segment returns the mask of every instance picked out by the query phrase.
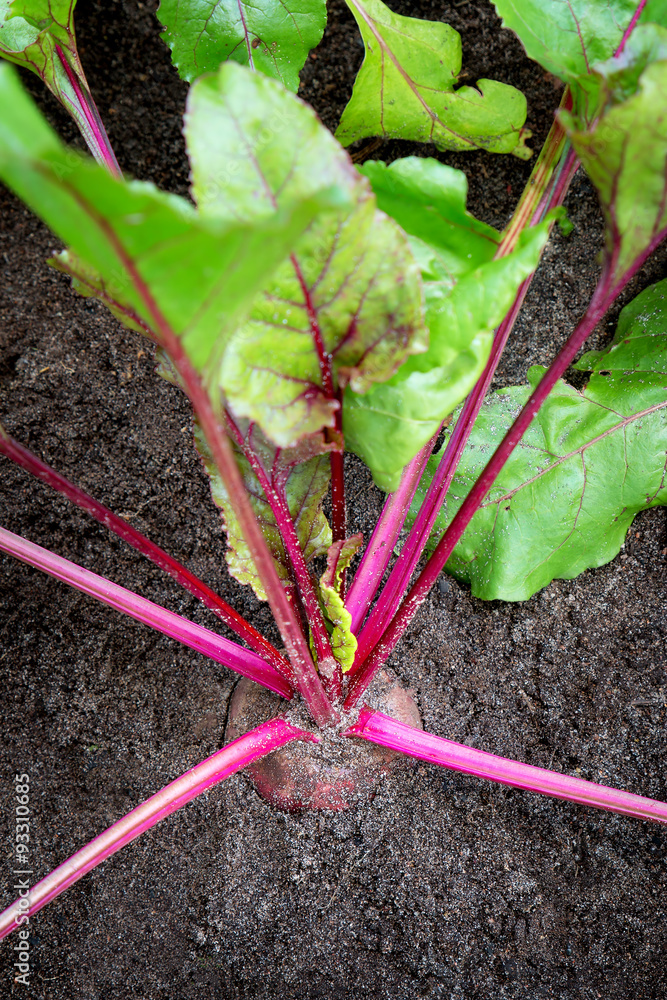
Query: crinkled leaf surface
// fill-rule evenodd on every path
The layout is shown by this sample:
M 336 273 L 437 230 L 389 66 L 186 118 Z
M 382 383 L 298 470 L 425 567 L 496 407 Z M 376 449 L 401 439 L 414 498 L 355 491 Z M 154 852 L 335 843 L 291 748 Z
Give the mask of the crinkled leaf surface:
M 202 217 L 186 200 L 160 192 L 150 184 L 117 180 L 96 164 L 63 147 L 21 87 L 12 67 L 0 64 L 0 175 L 74 252 L 71 262 L 79 258 L 86 276 L 94 281 L 90 293 L 103 289 L 102 299 L 113 302 L 153 330 L 157 326 L 151 302 L 181 339 L 194 365 L 205 374 L 219 350 L 227 329 L 234 326 L 264 280 L 322 205 L 308 196 L 272 218 L 242 224 Z
M 282 82 L 289 90 L 297 91 L 299 84 L 299 73 L 309 52 L 321 39 L 326 23 L 326 0 L 262 0 L 261 4 L 238 0 L 161 0 L 158 16 L 165 29 L 165 40 L 171 49 L 173 61 L 182 77 L 190 82 L 204 73 L 217 71 L 222 62 L 230 59 L 253 68 Z
M 454 88 L 461 69 L 461 36 L 447 24 L 396 15 L 380 0 L 346 0 L 359 26 L 365 45 L 365 58 L 355 82 L 352 97 L 344 112 L 335 136 L 345 145 L 370 135 L 433 143 L 441 150 L 485 149 L 490 152 L 515 154 L 527 159 L 531 154 L 524 144 L 522 130 L 528 109 L 523 94 L 511 86 L 490 80 L 479 80 L 476 87 Z
M 572 579 L 585 569 L 605 564 L 617 554 L 633 518 L 641 510 L 667 502 L 667 280 L 643 293 L 623 311 L 613 344 L 605 351 L 587 355 L 576 367 L 594 369 L 590 381 L 581 392 L 559 381 L 498 477 L 482 507 L 474 517 L 447 565 L 448 572 L 471 584 L 474 595 L 486 599 L 525 600 L 555 578 Z M 495 393 L 482 410 L 440 516 L 437 529 L 443 531 L 545 369 L 536 367 L 529 371 L 530 386 L 514 387 Z
M 349 566 L 354 556 L 363 543 L 363 535 L 359 533 L 335 543 L 330 547 L 327 557 L 327 568 L 320 580 L 319 587 L 321 604 L 327 620 L 332 627 L 330 637 L 332 652 L 344 673 L 349 671 L 353 664 L 358 644 L 357 640 L 351 629 L 352 619 L 340 595 L 341 580 L 344 572 Z
M 331 530 L 322 510 L 322 502 L 328 488 L 330 477 L 329 445 L 320 437 L 316 436 L 301 443 L 298 449 L 285 450 L 277 449 L 263 436 L 257 426 L 242 425 L 245 448 L 250 448 L 261 463 L 270 480 L 278 480 L 284 492 L 306 564 L 316 556 L 326 554 L 331 543 Z M 213 501 L 221 508 L 228 544 L 226 558 L 230 572 L 240 583 L 250 584 L 259 599 L 266 600 L 266 595 L 222 483 L 202 434 L 197 427 L 195 442 L 210 479 Z M 279 577 L 285 586 L 292 586 L 289 562 L 274 515 L 250 462 L 237 444 L 235 450 L 240 470 L 256 517 L 274 559 Z
M 598 192 L 606 224 L 606 254 L 611 263 L 611 280 L 614 284 L 628 271 L 647 249 L 661 239 L 667 226 L 667 59 L 646 63 L 646 46 L 660 55 L 667 44 L 667 29 L 647 25 L 639 27 L 620 60 L 610 60 L 598 67 L 596 73 L 607 88 L 607 106 L 597 122 L 589 128 L 577 116 L 562 112 L 561 117 L 576 151 Z M 637 86 L 636 93 L 625 97 L 631 85 Z M 637 75 L 636 62 L 645 68 Z
M 358 454 L 370 468 L 377 485 L 388 492 L 397 488 L 402 469 L 437 430 L 440 424 L 474 385 L 489 355 L 494 330 L 509 309 L 520 283 L 535 269 L 548 234 L 548 223 L 525 232 L 513 254 L 494 262 L 493 258 L 500 235 L 468 214 L 465 209 L 467 186 L 464 174 L 434 161 L 411 158 L 391 164 L 367 164 L 363 169 L 373 185 L 380 206 L 395 216 L 409 234 L 413 250 L 423 269 L 426 321 L 429 331 L 429 349 L 408 359 L 390 379 L 361 395 L 347 388 L 344 398 L 343 424 L 347 448 Z
M 348 384 L 359 392 L 389 377 L 408 355 L 426 348 L 420 275 L 406 237 L 396 223 L 378 210 L 369 183 L 353 168 L 349 158 L 308 107 L 272 81 L 227 62 L 216 77 L 207 77 L 193 85 L 186 118 L 186 135 L 192 158 L 193 194 L 207 218 L 248 220 L 260 217 L 269 219 L 297 194 L 303 197 L 324 179 L 347 193 L 349 205 L 318 217 L 293 247 L 293 253 L 267 280 L 247 319 L 228 340 L 219 370 L 219 385 L 234 416 L 254 420 L 279 447 L 291 447 L 301 436 L 335 425 L 339 390 Z

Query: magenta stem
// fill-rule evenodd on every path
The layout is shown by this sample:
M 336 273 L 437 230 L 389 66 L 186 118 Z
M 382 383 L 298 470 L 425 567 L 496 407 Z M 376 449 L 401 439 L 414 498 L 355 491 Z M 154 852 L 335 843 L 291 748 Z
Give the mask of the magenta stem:
M 0 940 L 6 936 L 94 868 L 140 835 L 208 789 L 258 759 L 294 740 L 319 741 L 314 735 L 293 726 L 281 719 L 273 719 L 240 737 L 165 787 L 138 806 L 41 880 L 24 896 L 17 900 L 0 914 Z
M 538 213 L 542 212 L 540 217 L 546 215 L 551 209 L 563 204 L 571 183 L 580 165 L 579 160 L 572 146 L 567 146 L 565 155 L 561 163 L 555 179 L 555 184 L 546 205 L 538 207 Z M 532 281 L 532 276 L 527 280 Z
M 471 432 L 532 279 L 532 275 L 522 283 L 510 312 L 496 332 L 491 353 L 482 375 L 465 402 L 411 530 L 379 599 L 358 639 L 358 646 L 354 665 L 348 676 L 355 677 L 382 635 L 386 623 L 392 619 L 427 543 Z
M 172 576 L 178 583 L 195 596 L 221 620 L 279 672 L 289 679 L 291 675 L 291 667 L 270 642 L 218 595 L 176 560 L 144 536 L 127 522 L 44 463 L 35 455 L 3 432 L 0 425 L 0 452 L 29 472 L 58 491 Z
M 608 304 L 602 281 L 597 288 L 587 312 L 507 433 L 473 486 L 420 575 L 377 644 L 351 682 L 345 708 L 356 705 L 372 680 L 373 676 L 393 650 L 442 570 L 463 532 L 481 504 L 489 489 L 550 391 L 567 368 L 582 345 L 604 314 Z
M 412 575 L 428 541 L 454 475 L 462 453 L 467 443 L 533 278 L 534 272 L 520 286 L 511 309 L 495 333 L 491 353 L 481 377 L 466 400 L 411 530 L 379 599 L 358 639 L 358 646 L 354 665 L 348 676 L 352 679 L 357 674 L 380 639 L 386 626 L 395 614 Z M 576 156 L 570 149 L 556 178 L 554 190 L 537 208 L 530 225 L 536 225 L 552 209 L 562 204 L 573 176 L 579 166 Z
M 424 732 L 367 707 L 362 707 L 358 721 L 342 735 L 360 737 L 368 741 L 447 768 L 540 794 L 660 823 L 667 823 L 667 803 L 662 802 L 519 762 L 465 746 Z
M 613 281 L 615 261 L 607 257 L 603 272 L 586 313 L 534 391 L 471 489 L 418 578 L 361 669 L 351 681 L 344 708 L 349 709 L 356 705 L 377 671 L 391 653 L 439 575 L 468 524 L 482 503 L 488 491 L 544 401 L 572 362 L 577 353 L 611 304 L 664 236 L 663 231 L 617 282 Z
M 627 41 L 637 24 L 647 2 L 647 0 L 641 0 L 629 24 L 624 33 L 620 44 L 615 53 L 615 56 L 619 56 L 623 51 Z
M 181 343 L 163 318 L 131 260 L 131 274 L 147 298 L 156 323 L 156 332 L 179 372 L 200 423 L 212 455 L 261 581 L 274 617 L 285 643 L 298 687 L 317 725 L 321 727 L 332 724 L 337 720 L 337 714 L 327 696 L 312 660 L 309 649 L 293 608 L 278 576 L 271 554 L 255 517 L 229 441 L 212 408 L 208 395 L 185 353 Z
M 213 407 L 206 389 L 186 354 L 181 342 L 159 308 L 149 288 L 139 272 L 133 259 L 114 230 L 89 201 L 78 195 L 79 200 L 87 213 L 96 223 L 121 262 L 148 312 L 153 325 L 151 332 L 157 343 L 166 350 L 176 368 L 198 419 L 215 465 L 225 487 L 232 508 L 260 579 L 275 621 L 283 638 L 298 687 L 316 723 L 321 727 L 337 722 L 338 715 L 327 696 L 312 660 L 308 646 L 297 619 L 295 611 L 279 578 L 272 556 L 256 519 L 227 435 Z
M 292 697 L 292 690 L 287 680 L 257 654 L 142 597 L 52 552 L 0 527 L 0 549 L 112 607 L 257 682 L 288 699 Z
M 246 441 L 231 415 L 226 413 L 227 425 L 238 446 L 242 450 L 256 477 L 272 512 L 287 554 L 297 588 L 309 625 L 318 662 L 318 669 L 328 696 L 335 701 L 340 701 L 342 693 L 340 669 L 333 655 L 329 638 L 317 597 L 289 509 L 284 487 L 272 480 L 252 446 L 253 424 L 249 427 Z
M 392 619 L 427 542 L 474 424 L 534 275 L 530 275 L 520 287 L 511 311 L 496 332 L 491 356 L 479 381 L 465 403 L 414 525 L 380 598 L 359 638 L 355 663 L 350 673 L 351 678 L 359 674 L 373 649 L 379 643 L 385 622 Z M 539 203 L 530 224 L 535 225 L 552 209 L 562 204 L 579 165 L 575 150 L 569 147 L 562 162 L 551 192 Z M 516 225 L 505 237 L 496 256 L 500 256 L 512 249 L 518 236 Z M 616 54 L 620 52 L 636 23 L 645 4 L 641 3 Z M 559 124 L 555 123 L 551 145 L 555 148 L 563 141 Z M 563 97 L 562 106 L 571 107 L 571 97 L 568 89 Z M 369 683 L 374 672 L 365 667 Z
M 351 630 L 356 634 L 360 627 L 386 570 L 404 524 L 418 485 L 437 438 L 437 433 L 424 446 L 404 469 L 398 489 L 387 497 L 383 510 L 360 562 L 346 600 L 346 609 L 352 614 Z
M 340 668 L 333 654 L 329 637 L 313 583 L 310 576 L 290 513 L 284 492 L 277 490 L 270 490 L 277 505 L 271 507 L 275 514 L 280 509 L 280 518 L 276 517 L 277 522 L 295 578 L 299 595 L 305 610 L 317 658 L 318 670 L 329 698 L 336 702 L 342 701 L 341 673 Z
M 75 119 L 92 154 L 96 160 L 108 169 L 110 173 L 120 179 L 122 174 L 99 113 L 89 89 L 81 68 L 78 73 L 73 70 L 65 53 L 60 46 L 56 44 L 55 49 L 71 86 L 75 93 L 78 104 L 67 100 L 68 94 L 59 94 Z
M 309 322 L 314 348 L 317 355 L 322 387 L 326 397 L 331 400 L 338 399 L 338 406 L 336 417 L 336 430 L 342 434 L 342 393 L 335 390 L 331 356 L 326 349 L 318 317 L 317 308 L 296 255 L 292 254 L 290 258 L 295 274 L 300 285 Z M 346 536 L 346 517 L 344 475 L 344 456 L 342 452 L 332 451 L 330 457 L 332 477 L 331 485 L 332 493 L 332 534 L 334 542 L 344 540 Z

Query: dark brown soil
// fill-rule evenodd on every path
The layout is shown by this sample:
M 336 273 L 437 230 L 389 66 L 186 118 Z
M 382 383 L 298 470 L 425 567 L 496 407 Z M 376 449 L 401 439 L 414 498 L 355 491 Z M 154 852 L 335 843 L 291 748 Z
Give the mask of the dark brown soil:
M 231 779 L 123 850 L 36 917 L 31 925 L 32 985 L 13 985 L 11 939 L 4 947 L 0 997 L 26 996 L 62 1000 L 106 998 L 365 998 L 563 998 L 656 1000 L 666 995 L 666 831 L 658 827 L 495 786 L 428 766 L 414 766 L 385 780 L 373 802 L 344 814 L 279 814 L 258 797 L 243 775 Z M 391 663 L 416 692 L 426 729 L 480 748 L 665 799 L 666 634 L 664 509 L 638 517 L 620 556 L 609 566 L 551 586 L 524 604 L 481 603 L 450 579 L 433 592 Z M 14 772 L 29 772 L 34 821 L 32 867 L 39 878 L 103 828 L 220 745 L 234 677 L 223 669 L 7 557 L 0 559 L 3 648 L 1 654 L 4 795 L 0 823 L 5 858 L 3 906 L 13 899 L 11 868 Z M 1 214 L 0 417 L 15 436 L 181 559 L 274 637 L 270 616 L 225 574 L 222 529 L 191 442 L 189 409 L 180 393 L 156 377 L 147 344 L 118 326 L 98 304 L 82 300 L 44 262 L 58 242 L 6 191 Z M 80 0 L 77 12 L 82 57 L 123 170 L 182 194 L 188 174 L 179 123 L 186 91 L 172 69 L 152 14 L 155 4 Z M 132 550 L 3 459 L 0 523 L 207 625 L 209 614 Z M 553 240 L 534 284 L 501 376 L 521 380 L 529 364 L 548 360 L 582 311 L 595 283 L 602 228 L 592 189 L 580 176 L 567 199 L 575 232 Z M 485 75 L 519 85 L 527 94 L 537 146 L 548 129 L 560 91 L 499 26 L 489 3 L 394 3 L 400 12 L 449 21 L 462 32 L 468 82 Z M 350 92 L 362 51 L 351 16 L 336 0 L 324 43 L 307 63 L 303 92 L 333 128 Z M 502 226 L 531 167 L 511 157 L 441 156 L 469 174 L 472 211 Z M 353 528 L 368 532 L 382 500 L 362 468 L 350 460 Z M 78 143 L 72 124 L 34 80 L 27 83 L 63 136 Z M 623 301 L 665 274 L 665 249 L 638 276 Z M 415 147 L 391 142 L 374 154 L 393 159 Z

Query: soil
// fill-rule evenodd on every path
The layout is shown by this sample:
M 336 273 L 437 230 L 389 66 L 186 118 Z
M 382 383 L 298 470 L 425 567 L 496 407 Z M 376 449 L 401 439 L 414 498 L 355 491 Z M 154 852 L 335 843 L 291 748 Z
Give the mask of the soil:
M 73 1000 L 124 998 L 368 998 L 590 998 L 650 1000 L 667 996 L 665 828 L 523 793 L 417 763 L 383 780 L 373 801 L 343 813 L 281 813 L 262 801 L 243 774 L 226 781 L 106 862 L 31 921 L 31 985 L 13 984 L 11 943 L 3 949 L 0 995 Z M 473 746 L 665 800 L 666 697 L 665 510 L 639 515 L 618 559 L 571 582 L 555 582 L 524 604 L 482 603 L 451 579 L 443 578 L 392 658 L 391 666 L 415 693 L 426 729 Z M 221 745 L 234 678 L 230 672 L 7 557 L 0 559 L 2 714 L 4 905 L 12 901 L 13 774 L 30 775 L 35 879 L 43 875 L 125 812 Z M 76 297 L 65 279 L 44 264 L 58 242 L 13 196 L 2 192 L 0 352 L 1 418 L 13 435 L 176 555 L 276 640 L 269 612 L 226 575 L 221 525 L 191 443 L 189 408 L 180 393 L 154 375 L 151 352 L 139 337 L 120 328 L 99 304 Z M 188 173 L 179 123 L 187 90 L 172 69 L 149 3 L 80 0 L 76 13 L 81 55 L 123 170 L 185 195 Z M 205 625 L 210 614 L 142 557 L 3 458 L 0 523 Z M 593 191 L 579 175 L 566 202 L 575 228 L 568 238 L 556 235 L 546 253 L 497 381 L 522 380 L 529 364 L 548 361 L 583 310 L 595 284 L 602 224 Z M 558 83 L 529 61 L 486 3 L 391 2 L 400 13 L 448 21 L 462 33 L 466 83 L 485 76 L 516 84 L 527 94 L 536 149 L 545 136 L 560 95 Z M 303 94 L 333 128 L 350 93 L 363 51 L 350 13 L 335 0 L 325 38 L 303 71 Z M 471 211 L 502 227 L 531 167 L 512 157 L 440 154 L 469 175 Z M 369 533 L 383 499 L 358 461 L 349 458 L 352 529 Z M 25 81 L 61 135 L 80 146 L 74 127 L 35 78 Z M 631 284 L 622 302 L 667 273 L 664 247 Z M 390 141 L 372 154 L 386 159 L 434 149 Z M 598 346 L 614 327 L 617 307 L 593 338 Z

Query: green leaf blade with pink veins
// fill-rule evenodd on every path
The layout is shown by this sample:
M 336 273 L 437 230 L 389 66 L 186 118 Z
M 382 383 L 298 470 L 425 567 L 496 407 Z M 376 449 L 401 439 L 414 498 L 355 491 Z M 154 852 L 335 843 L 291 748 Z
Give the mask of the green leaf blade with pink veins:
M 516 33 L 529 56 L 553 74 L 570 83 L 590 73 L 594 64 L 611 57 L 618 47 L 638 5 L 639 0 L 535 0 L 492 0 L 497 12 L 503 20 L 503 25 Z
M 640 0 L 509 0 L 494 0 L 494 5 L 505 26 L 517 34 L 529 56 L 569 85 L 575 112 L 582 122 L 590 124 L 598 117 L 604 97 L 604 88 L 598 72 L 599 64 L 612 58 L 622 45 L 627 45 L 626 32 L 635 31 L 636 15 L 641 13 L 640 22 L 652 21 L 667 24 L 667 8 L 662 0 L 648 4 L 641 12 Z
M 165 29 L 165 40 L 171 50 L 173 61 L 182 77 L 189 82 L 204 73 L 215 72 L 224 61 L 231 60 L 250 67 L 280 81 L 295 93 L 299 85 L 299 74 L 310 50 L 320 43 L 326 23 L 326 0 L 265 0 L 260 4 L 252 4 L 244 0 L 161 0 L 158 17 Z
M 73 19 L 76 0 L 0 0 L 0 56 L 36 73 L 75 120 L 93 156 L 113 173 L 121 173 L 95 104 L 90 93 L 77 51 Z
M 24 91 L 12 67 L 2 63 L 0 73 L 0 175 L 73 251 L 58 263 L 95 293 L 160 343 L 164 327 L 179 338 L 193 366 L 206 378 L 222 351 L 227 331 L 235 329 L 262 283 L 319 210 L 331 204 L 330 191 L 296 200 L 274 217 L 242 223 L 204 218 L 184 199 L 158 191 L 153 185 L 114 178 L 98 165 L 63 146 Z
M 586 171 L 597 190 L 606 224 L 606 242 L 605 255 L 608 263 L 610 287 L 616 285 L 664 238 L 667 231 L 667 28 L 651 24 L 637 27 L 630 38 L 621 57 L 598 65 L 594 74 L 599 81 L 602 95 L 602 113 L 590 127 L 581 116 L 560 112 L 561 120 Z
M 49 63 L 53 61 L 56 44 L 65 50 L 77 60 L 73 15 L 77 0 L 0 0 L 0 52 L 4 57 L 37 73 L 44 79 L 49 72 Z
M 581 392 L 562 381 L 557 384 L 499 476 L 453 552 L 446 570 L 471 585 L 473 594 L 483 599 L 526 600 L 554 579 L 572 579 L 588 568 L 604 565 L 617 555 L 636 514 L 650 507 L 667 504 L 667 280 L 647 289 L 622 311 L 614 340 L 608 348 L 584 356 L 576 367 L 593 373 Z M 439 516 L 438 536 L 451 520 L 482 468 L 545 370 L 537 366 L 529 371 L 530 386 L 516 386 L 494 393 L 483 408 Z
M 482 149 L 496 153 L 513 153 L 522 158 L 529 158 L 532 152 L 523 144 L 527 135 L 523 130 L 527 109 L 525 97 L 513 87 L 493 80 L 479 80 L 476 87 L 454 88 L 461 69 L 461 40 L 459 34 L 447 24 L 396 15 L 380 0 L 346 0 L 363 36 L 366 54 L 354 86 L 352 97 L 343 114 L 336 136 L 346 146 L 358 139 L 375 136 L 433 143 L 441 150 L 463 150 Z
M 357 173 L 347 155 L 304 104 L 271 81 L 228 62 L 217 77 L 203 78 L 193 86 L 186 116 L 186 137 L 192 158 L 193 196 L 205 218 L 247 220 L 271 217 L 299 191 L 303 197 L 322 179 L 347 193 L 348 205 L 319 216 L 294 245 L 292 255 L 268 278 L 249 315 L 227 342 L 218 375 L 220 388 L 233 416 L 257 422 L 278 447 L 291 447 L 302 437 L 336 425 L 340 408 L 338 395 L 349 384 L 359 393 L 390 377 L 406 357 L 426 349 L 420 274 L 403 231 L 377 208 L 369 183 Z

